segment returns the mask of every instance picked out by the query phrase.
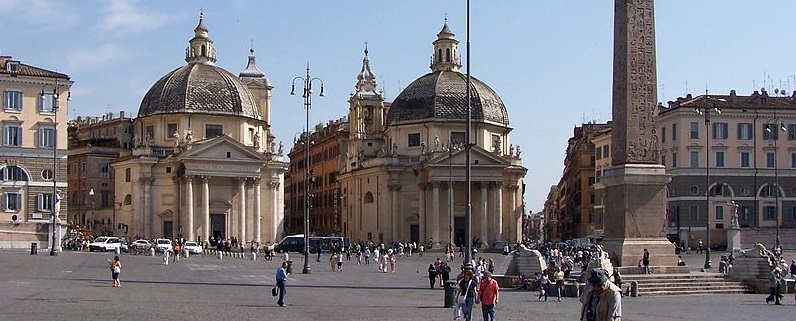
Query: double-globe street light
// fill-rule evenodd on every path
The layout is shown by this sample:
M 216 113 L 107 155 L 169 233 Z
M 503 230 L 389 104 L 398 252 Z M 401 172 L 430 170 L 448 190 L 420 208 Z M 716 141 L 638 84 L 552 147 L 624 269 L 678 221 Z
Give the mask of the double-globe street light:
M 310 149 L 309 142 L 310 138 L 309 119 L 309 113 L 312 103 L 312 83 L 316 81 L 321 85 L 319 96 L 321 97 L 325 96 L 323 82 L 320 78 L 310 76 L 310 70 L 308 62 L 305 77 L 298 76 L 293 79 L 291 89 L 291 95 L 295 95 L 295 81 L 300 79 L 303 83 L 303 91 L 302 98 L 304 98 L 304 106 L 306 113 L 306 129 L 304 142 L 305 152 L 305 160 L 304 207 L 304 263 L 302 271 L 303 274 L 310 274 L 309 257 L 309 232 L 310 192 L 311 174 L 310 165 Z
M 59 87 L 57 79 L 56 79 L 51 93 L 45 92 L 44 88 L 46 85 L 42 88 L 40 95 L 42 104 L 41 108 L 44 110 L 47 106 L 48 99 L 51 99 L 52 112 L 54 117 L 53 122 L 52 138 L 53 162 L 52 176 L 53 186 L 51 201 L 51 212 L 52 228 L 50 250 L 50 255 L 53 256 L 57 255 L 57 249 L 58 245 L 57 238 L 59 227 L 59 220 L 58 216 L 60 203 L 57 188 L 57 181 L 56 177 L 57 173 L 57 125 L 57 115 L 59 107 Z M 71 100 L 71 93 L 68 93 L 67 100 Z
M 706 161 L 705 165 L 706 171 L 705 183 L 706 189 L 705 195 L 706 213 L 705 217 L 706 237 L 706 243 L 704 269 L 708 269 L 711 268 L 710 247 L 711 242 L 710 233 L 710 193 L 710 138 L 711 134 L 710 125 L 710 117 L 712 113 L 721 114 L 721 111 L 716 103 L 725 101 L 723 99 L 710 97 L 706 90 L 705 100 L 712 103 L 706 103 L 703 105 L 695 107 L 695 111 L 704 117 L 706 144 Z
M 774 210 L 776 218 L 776 231 L 775 248 L 779 249 L 780 243 L 780 221 L 779 198 L 780 189 L 778 179 L 778 152 L 777 143 L 779 136 L 779 131 L 786 132 L 786 128 L 784 124 L 780 119 L 776 118 L 776 113 L 775 115 L 766 122 L 764 130 L 767 136 L 766 138 L 773 141 L 773 149 L 774 184 L 773 188 L 769 188 L 769 196 L 771 192 L 773 192 L 775 200 Z

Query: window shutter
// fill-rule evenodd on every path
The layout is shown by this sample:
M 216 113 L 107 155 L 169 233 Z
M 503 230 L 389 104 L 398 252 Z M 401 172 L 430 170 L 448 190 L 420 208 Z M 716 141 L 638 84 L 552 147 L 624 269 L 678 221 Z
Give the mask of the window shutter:
M 37 211 L 41 211 L 41 199 L 42 195 L 40 194 L 38 195 L 37 196 L 35 202 L 36 202 L 35 207 Z
M 2 196 L 2 209 L 5 210 L 9 210 L 8 205 L 7 198 L 8 200 L 8 195 L 7 193 L 3 193 Z

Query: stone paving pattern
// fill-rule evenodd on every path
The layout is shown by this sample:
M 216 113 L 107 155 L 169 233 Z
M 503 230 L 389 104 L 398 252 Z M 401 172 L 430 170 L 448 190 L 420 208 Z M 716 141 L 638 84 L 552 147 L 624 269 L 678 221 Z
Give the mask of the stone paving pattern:
M 55 258 L 43 253 L 34 257 L 23 251 L 2 250 L 0 258 L 0 320 L 293 320 L 452 320 L 452 309 L 443 308 L 443 289 L 428 289 L 426 269 L 436 256 L 428 254 L 424 257 L 399 258 L 397 273 L 379 273 L 373 264 L 360 266 L 345 261 L 343 272 L 334 273 L 329 270 L 328 256 L 323 256 L 321 264 L 311 260 L 312 274 L 300 275 L 302 263 L 300 254 L 290 254 L 295 262 L 295 270 L 288 283 L 287 307 L 279 308 L 270 293 L 279 260 L 265 261 L 260 257 L 257 261 L 195 256 L 164 266 L 161 257 L 122 255 L 122 288 L 112 288 L 107 260 L 114 255 L 109 253 L 65 252 Z M 793 293 L 786 296 L 784 306 L 766 306 L 764 300 L 765 295 L 754 294 L 736 295 L 706 295 L 692 296 L 646 297 L 625 298 L 623 302 L 624 320 L 792 320 L 795 310 Z M 497 314 L 499 320 L 578 320 L 580 305 L 576 298 L 564 298 L 562 302 L 537 302 L 535 292 L 502 289 Z M 480 307 L 476 306 L 473 320 L 481 320 Z M 498 254 L 485 254 L 498 260 L 503 258 Z

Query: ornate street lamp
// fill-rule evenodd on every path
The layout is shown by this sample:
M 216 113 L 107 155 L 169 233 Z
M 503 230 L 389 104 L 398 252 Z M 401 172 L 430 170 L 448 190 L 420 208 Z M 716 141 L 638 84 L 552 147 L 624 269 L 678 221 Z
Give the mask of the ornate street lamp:
M 304 142 L 305 150 L 305 173 L 304 196 L 304 265 L 302 271 L 303 274 L 310 274 L 309 257 L 309 240 L 310 188 L 313 179 L 310 168 L 310 148 L 309 110 L 311 109 L 312 101 L 311 97 L 313 92 L 312 87 L 313 81 L 319 82 L 321 86 L 319 96 L 321 97 L 325 96 L 323 83 L 321 79 L 316 77 L 314 78 L 310 76 L 310 69 L 308 62 L 305 77 L 298 76 L 293 79 L 291 89 L 291 95 L 295 95 L 295 81 L 300 79 L 303 83 L 303 90 L 304 106 L 306 113 L 306 129 Z
M 50 249 L 50 256 L 56 256 L 57 254 L 59 245 L 58 244 L 57 237 L 59 226 L 59 218 L 58 218 L 60 202 L 60 196 L 58 195 L 56 174 L 57 176 L 57 147 L 58 129 L 57 116 L 59 105 L 59 94 L 58 90 L 59 86 L 56 78 L 51 95 L 52 101 L 52 112 L 54 116 L 53 125 L 52 145 L 53 151 L 53 169 L 52 174 L 53 188 L 51 200 L 51 209 L 52 231 Z M 40 94 L 43 104 L 46 100 L 48 96 L 43 87 Z M 71 100 L 71 93 L 68 93 L 67 100 Z
M 709 97 L 706 89 L 705 99 L 714 102 L 711 104 L 706 104 L 695 108 L 696 112 L 704 116 L 705 131 L 706 139 L 706 178 L 705 182 L 706 190 L 705 196 L 706 212 L 706 218 L 705 222 L 706 230 L 706 243 L 704 269 L 711 269 L 710 248 L 711 241 L 710 240 L 710 193 L 711 195 L 710 186 L 710 137 L 711 133 L 710 128 L 710 119 L 711 113 L 721 114 L 721 110 L 717 106 L 717 101 L 723 101 L 725 100 Z
M 780 220 L 779 197 L 780 188 L 778 181 L 778 152 L 777 143 L 779 134 L 777 130 L 785 132 L 786 128 L 783 122 L 776 117 L 776 113 L 772 118 L 768 120 L 765 126 L 765 131 L 768 135 L 768 139 L 773 140 L 774 153 L 773 157 L 774 173 L 775 178 L 773 191 L 775 199 L 775 204 L 774 208 L 776 217 L 776 233 L 775 246 L 777 249 L 780 245 Z

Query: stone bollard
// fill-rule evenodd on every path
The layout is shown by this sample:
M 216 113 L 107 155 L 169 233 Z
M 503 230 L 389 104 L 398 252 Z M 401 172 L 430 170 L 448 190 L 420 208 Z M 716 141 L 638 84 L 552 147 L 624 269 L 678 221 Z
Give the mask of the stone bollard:
M 189 258 L 190 254 L 189 251 L 185 250 L 184 252 L 184 256 L 185 258 Z
M 154 256 L 153 257 L 155 256 L 155 250 L 152 246 L 150 249 L 150 256 Z
M 631 281 L 630 284 L 630 296 L 633 297 L 637 297 L 638 295 L 638 282 L 636 281 Z
M 217 257 L 219 260 L 223 260 L 223 252 L 219 251 L 217 253 Z
M 251 260 L 254 261 L 256 261 L 257 255 L 257 253 L 256 252 L 252 252 L 252 256 Z

